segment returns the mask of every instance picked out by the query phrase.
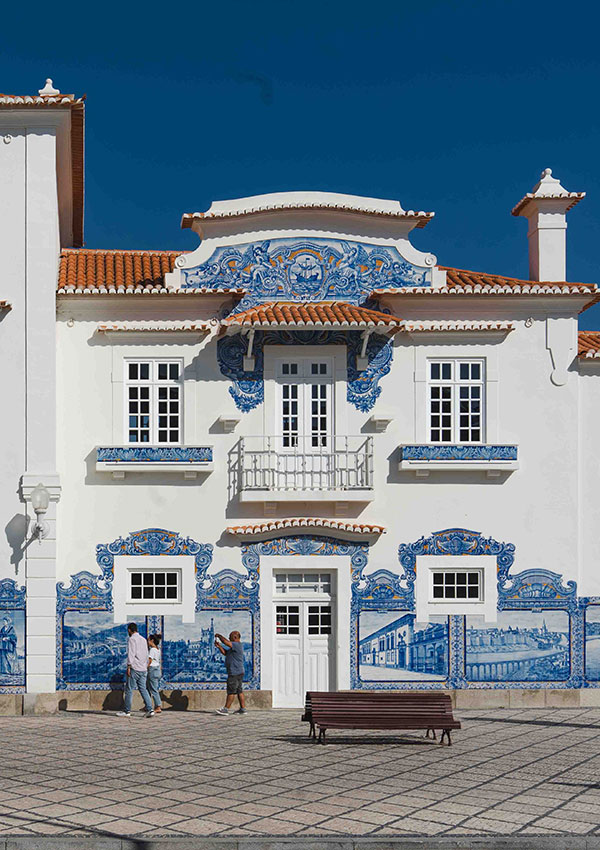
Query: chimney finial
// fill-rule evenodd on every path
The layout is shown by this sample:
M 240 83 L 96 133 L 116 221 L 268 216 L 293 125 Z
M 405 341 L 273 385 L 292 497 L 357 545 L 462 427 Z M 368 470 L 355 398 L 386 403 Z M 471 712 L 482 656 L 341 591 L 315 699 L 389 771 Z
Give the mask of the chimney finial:
M 43 89 L 39 90 L 39 95 L 43 97 L 50 97 L 55 96 L 60 94 L 60 90 L 53 88 L 53 82 L 51 78 L 47 78 L 46 83 Z

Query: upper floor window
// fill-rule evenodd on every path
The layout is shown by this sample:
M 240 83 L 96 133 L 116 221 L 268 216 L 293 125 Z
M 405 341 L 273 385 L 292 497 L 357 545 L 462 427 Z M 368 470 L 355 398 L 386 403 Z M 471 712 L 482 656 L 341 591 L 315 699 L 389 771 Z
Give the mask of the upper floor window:
M 179 444 L 182 440 L 182 389 L 181 384 L 182 364 L 181 360 L 148 360 L 125 361 L 126 416 L 125 427 L 128 443 L 167 444 Z
M 279 426 L 283 448 L 299 448 L 303 451 L 325 446 L 333 432 L 333 393 L 332 364 L 330 358 L 318 358 L 299 357 L 279 362 L 278 378 L 279 396 Z
M 428 397 L 429 441 L 433 443 L 480 443 L 485 441 L 484 426 L 484 416 L 485 364 L 483 360 L 446 359 L 428 361 Z

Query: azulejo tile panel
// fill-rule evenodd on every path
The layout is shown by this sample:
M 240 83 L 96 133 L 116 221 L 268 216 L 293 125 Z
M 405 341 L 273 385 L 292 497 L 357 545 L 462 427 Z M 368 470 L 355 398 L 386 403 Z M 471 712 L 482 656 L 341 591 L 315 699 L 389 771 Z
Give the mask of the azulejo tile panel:
M 362 412 L 370 411 L 381 394 L 380 380 L 390 372 L 393 355 L 393 343 L 385 336 L 375 333 L 369 338 L 366 351 L 369 365 L 363 370 L 357 370 L 357 358 L 362 346 L 362 333 L 358 331 L 257 331 L 254 338 L 253 349 L 255 368 L 251 371 L 244 371 L 243 362 L 248 346 L 247 339 L 240 334 L 222 337 L 217 343 L 217 357 L 221 373 L 234 383 L 229 391 L 238 409 L 243 412 L 248 412 L 264 402 L 264 345 L 347 345 L 347 401 Z
M 350 637 L 351 687 L 365 689 L 516 688 L 563 688 L 600 687 L 600 597 L 578 598 L 576 584 L 549 570 L 532 569 L 511 575 L 516 547 L 467 529 L 451 528 L 398 547 L 400 573 L 382 569 L 367 574 L 369 545 L 309 534 L 283 537 L 241 546 L 242 572 L 227 569 L 211 575 L 212 547 L 163 529 L 146 529 L 97 547 L 98 575 L 83 570 L 57 589 L 57 688 L 62 689 L 106 689 L 122 686 L 126 648 L 126 626 L 113 621 L 112 581 L 115 555 L 194 555 L 196 567 L 195 622 L 183 624 L 179 617 L 148 617 L 139 623 L 141 633 L 163 633 L 163 687 L 187 689 L 221 689 L 225 675 L 221 658 L 214 653 L 214 634 L 240 630 L 245 652 L 247 688 L 260 688 L 260 621 L 259 588 L 260 558 L 267 555 L 344 556 L 350 558 L 351 584 Z M 496 557 L 498 584 L 498 621 L 492 624 L 471 616 L 434 617 L 429 623 L 416 622 L 414 588 L 417 557 L 422 554 L 473 556 L 487 553 Z M 0 627 L 0 686 L 5 693 L 24 689 L 25 589 L 7 580 L 0 582 L 0 617 L 6 613 L 6 657 Z
M 26 625 L 26 587 L 20 587 L 13 579 L 1 579 L 0 584 L 0 694 L 21 693 L 25 690 L 26 676 L 26 658 L 25 647 Z
M 211 658 L 207 660 L 203 646 L 188 648 L 187 643 L 206 641 L 207 622 L 213 619 L 225 626 L 228 620 L 235 620 L 246 639 L 247 685 L 258 688 L 260 679 L 260 642 L 258 592 L 258 577 L 256 571 L 249 571 L 244 575 L 228 569 L 208 576 L 208 569 L 212 561 L 212 547 L 163 529 L 145 529 L 96 547 L 100 576 L 85 571 L 75 574 L 67 587 L 60 582 L 57 587 L 57 688 L 73 690 L 122 688 L 125 670 L 127 633 L 126 624 L 114 624 L 112 590 L 115 556 L 123 554 L 136 556 L 155 555 L 194 555 L 196 571 L 196 615 L 194 623 L 182 625 L 180 618 L 145 617 L 137 623 L 142 634 L 164 632 L 163 657 L 169 677 L 174 679 L 173 686 L 195 689 L 222 687 L 222 676 Z
M 218 247 L 208 260 L 193 268 L 182 270 L 183 280 L 182 288 L 242 288 L 247 290 L 247 294 L 237 307 L 236 312 L 266 300 L 314 301 L 336 299 L 357 303 L 365 300 L 373 289 L 431 286 L 431 269 L 413 265 L 404 259 L 395 247 L 368 245 L 348 240 L 313 238 L 304 241 L 296 238 L 280 238 L 235 246 Z
M 448 445 L 415 445 L 403 445 L 400 450 L 401 460 L 422 461 L 439 461 L 443 460 L 454 461 L 517 461 L 518 447 L 514 445 L 460 445 L 456 444 Z
M 134 463 L 145 462 L 149 463 L 158 462 L 183 463 L 202 463 L 213 462 L 213 447 L 151 447 L 139 446 L 133 447 L 124 446 L 120 447 L 97 447 L 97 462 L 129 462 Z

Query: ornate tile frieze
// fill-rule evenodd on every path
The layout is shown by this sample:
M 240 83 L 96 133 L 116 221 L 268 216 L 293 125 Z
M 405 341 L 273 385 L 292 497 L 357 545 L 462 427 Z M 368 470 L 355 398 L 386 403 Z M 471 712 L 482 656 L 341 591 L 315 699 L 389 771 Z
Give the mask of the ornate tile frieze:
M 218 247 L 208 260 L 193 268 L 181 270 L 183 289 L 209 288 L 222 289 L 247 289 L 247 294 L 235 308 L 236 312 L 266 300 L 319 301 L 329 299 L 336 299 L 357 303 L 365 300 L 373 289 L 424 287 L 431 285 L 431 269 L 418 267 L 406 261 L 395 247 L 369 245 L 345 240 L 314 238 L 303 240 L 295 238 L 280 238 L 235 246 Z
M 104 462 L 136 463 L 143 462 L 153 463 L 157 462 L 182 463 L 202 463 L 213 462 L 213 447 L 205 447 L 163 446 L 159 447 L 143 446 L 123 446 L 119 447 L 97 447 L 97 462 Z
M 421 445 L 403 445 L 400 449 L 401 460 L 422 461 L 497 461 L 501 460 L 508 461 L 517 461 L 518 447 L 514 445 L 460 445 L 456 444 L 436 445 L 423 444 Z

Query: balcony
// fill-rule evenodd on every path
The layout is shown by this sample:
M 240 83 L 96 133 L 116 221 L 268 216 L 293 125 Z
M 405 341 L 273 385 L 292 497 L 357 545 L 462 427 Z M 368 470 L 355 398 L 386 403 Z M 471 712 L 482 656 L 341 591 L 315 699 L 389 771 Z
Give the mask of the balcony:
M 373 497 L 373 438 L 369 436 L 281 437 L 259 436 L 240 439 L 238 446 L 239 456 L 234 464 L 240 502 L 291 502 L 301 501 L 346 503 L 351 502 L 370 502 Z M 283 445 L 292 441 L 295 445 Z

